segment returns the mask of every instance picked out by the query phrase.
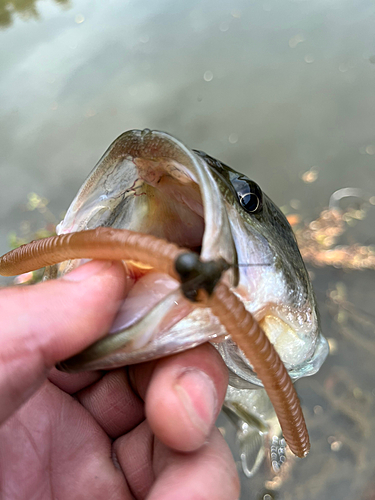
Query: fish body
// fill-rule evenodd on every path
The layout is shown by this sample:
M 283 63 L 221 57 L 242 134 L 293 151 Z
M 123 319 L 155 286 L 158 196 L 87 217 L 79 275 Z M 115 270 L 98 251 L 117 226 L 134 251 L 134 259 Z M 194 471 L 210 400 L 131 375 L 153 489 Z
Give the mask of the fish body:
M 73 201 L 56 232 L 61 234 L 90 229 L 100 226 L 128 229 L 151 234 L 198 252 L 203 260 L 223 259 L 231 265 L 222 277 L 258 321 L 275 347 L 293 380 L 317 373 L 328 352 L 328 345 L 321 333 L 313 290 L 293 233 L 285 217 L 255 182 L 202 152 L 191 150 L 167 133 L 147 130 L 126 132 L 114 141 L 95 167 Z M 86 350 L 86 357 L 77 358 L 75 370 L 106 369 L 157 358 L 181 351 L 209 341 L 215 345 L 226 363 L 230 375 L 226 401 L 227 413 L 238 429 L 238 438 L 244 471 L 250 477 L 258 467 L 264 454 L 264 444 L 270 434 L 279 434 L 280 430 L 273 409 L 252 366 L 208 308 L 196 307 L 183 296 L 176 280 L 127 261 L 128 279 L 132 281 L 129 294 L 122 305 L 107 338 L 97 344 L 96 350 Z M 70 260 L 48 270 L 48 276 L 60 276 L 80 264 Z

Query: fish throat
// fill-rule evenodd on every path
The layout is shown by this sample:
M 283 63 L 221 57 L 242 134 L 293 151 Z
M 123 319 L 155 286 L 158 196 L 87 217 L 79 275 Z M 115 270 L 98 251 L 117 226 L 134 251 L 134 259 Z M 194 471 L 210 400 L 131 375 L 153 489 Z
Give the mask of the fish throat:
M 195 251 L 200 252 L 205 228 L 204 212 L 202 198 L 198 183 L 189 175 L 183 165 L 170 158 L 157 158 L 153 159 L 141 158 L 135 158 L 134 163 L 139 174 L 136 183 L 138 187 L 134 192 L 134 218 L 129 229 L 135 230 L 158 237 Z

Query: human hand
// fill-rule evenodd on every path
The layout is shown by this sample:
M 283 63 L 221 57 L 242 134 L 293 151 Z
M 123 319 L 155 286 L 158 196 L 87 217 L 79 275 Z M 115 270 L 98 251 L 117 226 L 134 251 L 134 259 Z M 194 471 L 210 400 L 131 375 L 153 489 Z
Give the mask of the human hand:
M 164 359 L 105 372 L 94 372 L 71 375 L 60 373 L 53 367 L 58 362 L 77 353 L 102 336 L 111 325 L 125 288 L 126 280 L 122 264 L 96 261 L 84 265 L 63 278 L 29 287 L 6 288 L 0 291 L 0 482 L 1 500 L 60 499 L 86 499 L 115 500 L 119 499 L 180 500 L 196 499 L 235 500 L 239 497 L 239 482 L 234 462 L 226 443 L 214 425 L 224 398 L 227 382 L 226 368 L 216 350 L 207 344 Z

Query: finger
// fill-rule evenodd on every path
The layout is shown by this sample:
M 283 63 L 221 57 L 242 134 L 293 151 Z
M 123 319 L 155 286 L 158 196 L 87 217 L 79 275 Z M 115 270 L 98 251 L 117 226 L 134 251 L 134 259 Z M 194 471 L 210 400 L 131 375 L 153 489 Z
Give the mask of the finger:
M 144 403 L 134 392 L 129 382 L 128 376 L 126 368 L 121 368 L 107 373 L 97 382 L 84 389 L 75 395 L 80 402 L 91 414 L 109 436 L 115 438 L 131 430 L 144 420 Z
M 101 379 L 103 375 L 103 371 L 96 371 L 77 373 L 68 373 L 62 372 L 56 369 L 57 368 L 52 368 L 48 375 L 48 379 L 56 386 L 63 391 L 69 394 L 73 394 L 87 387 Z
M 154 466 L 156 478 L 156 482 L 148 496 L 148 500 L 198 500 L 238 500 L 240 492 L 240 484 L 235 464 L 229 448 L 219 431 L 215 427 L 209 437 L 207 443 L 195 452 L 186 454 L 176 452 L 156 443 L 154 451 Z
M 147 391 L 148 416 L 150 423 L 160 439 L 170 446 L 184 451 L 197 448 L 202 444 L 212 428 L 223 401 L 227 384 L 227 370 L 216 350 L 207 344 L 166 359 L 130 366 L 126 369 L 115 370 L 106 374 L 99 380 L 76 394 L 77 398 L 107 433 L 111 438 L 116 438 L 129 431 L 145 419 L 143 402 L 140 398 L 145 399 Z M 179 386 L 178 381 L 182 381 L 182 386 L 189 385 L 188 389 L 192 394 L 192 399 L 198 406 L 198 416 L 194 419 L 194 413 L 189 406 L 189 400 Z M 205 390 L 201 382 L 202 376 L 209 389 Z M 212 393 L 213 408 L 210 408 L 210 389 Z M 159 403 L 159 392 L 163 401 Z M 203 412 L 203 418 L 199 418 Z M 202 423 L 203 429 L 199 428 Z
M 87 263 L 62 279 L 38 284 L 34 286 L 9 288 L 0 291 L 0 316 L 2 320 L 0 342 L 1 363 L 0 367 L 0 423 L 6 418 L 24 401 L 34 392 L 44 379 L 48 371 L 56 362 L 75 354 L 106 333 L 112 322 L 120 301 L 124 294 L 126 279 L 122 264 L 100 261 Z
M 145 420 L 130 432 L 122 436 L 113 443 L 112 449 L 114 458 L 121 468 L 126 479 L 131 492 L 136 499 L 145 499 L 155 480 L 155 476 L 153 468 L 154 436 L 146 420 Z
M 197 500 L 237 500 L 239 496 L 239 480 L 235 464 L 229 449 L 223 438 L 216 428 L 212 431 L 205 444 L 199 450 L 189 453 L 183 453 L 172 450 L 153 437 L 152 432 L 146 420 L 132 431 L 116 440 L 113 446 L 115 456 L 127 480 L 129 487 L 135 498 L 146 498 L 150 500 Z
M 158 361 L 154 365 L 148 364 L 129 367 L 135 386 L 146 403 L 146 414 L 150 427 L 158 438 L 166 445 L 176 450 L 183 451 L 192 451 L 202 446 L 213 427 L 224 400 L 228 380 L 228 376 L 226 367 L 217 351 L 209 344 L 205 344 L 198 347 Z

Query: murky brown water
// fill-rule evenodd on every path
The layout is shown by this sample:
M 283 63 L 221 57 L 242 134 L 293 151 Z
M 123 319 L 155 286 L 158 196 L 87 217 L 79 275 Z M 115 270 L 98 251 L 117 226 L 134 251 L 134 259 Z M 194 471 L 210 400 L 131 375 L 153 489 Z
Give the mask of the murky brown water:
M 331 194 L 341 187 L 356 187 L 375 195 L 375 3 L 371 0 L 317 0 L 159 1 L 147 2 L 116 0 L 94 2 L 87 0 L 0 0 L 0 254 L 8 250 L 8 234 L 27 219 L 34 230 L 41 222 L 41 215 L 24 208 L 31 191 L 49 199 L 52 213 L 60 214 L 69 204 L 83 180 L 111 141 L 126 129 L 146 127 L 168 131 L 192 147 L 206 151 L 256 180 L 276 203 L 293 213 L 296 206 L 303 218 L 314 219 L 327 204 Z M 289 460 L 280 479 L 273 479 L 267 464 L 254 480 L 243 479 L 242 499 L 369 500 L 375 498 L 375 413 L 374 271 L 345 271 L 327 267 L 315 270 L 314 282 L 321 309 L 324 332 L 336 349 L 317 376 L 297 383 L 311 435 L 312 451 L 305 461 Z M 348 241 L 374 245 L 375 207 L 346 234 Z M 314 173 L 304 179 L 317 178 L 310 184 L 301 178 L 307 170 Z M 226 435 L 233 440 L 229 426 Z

